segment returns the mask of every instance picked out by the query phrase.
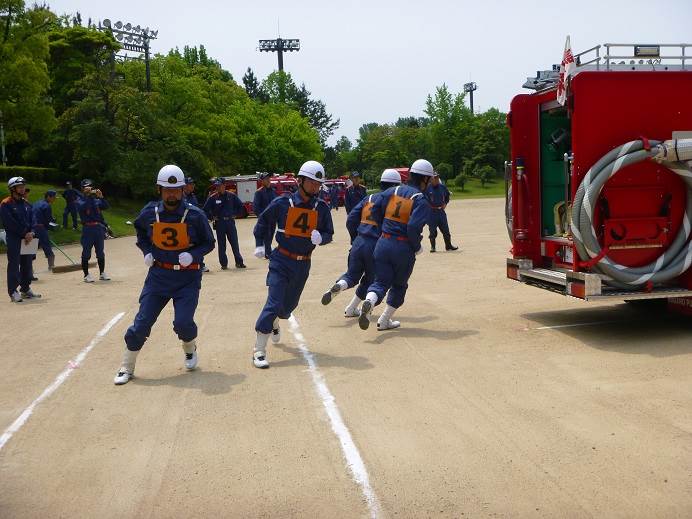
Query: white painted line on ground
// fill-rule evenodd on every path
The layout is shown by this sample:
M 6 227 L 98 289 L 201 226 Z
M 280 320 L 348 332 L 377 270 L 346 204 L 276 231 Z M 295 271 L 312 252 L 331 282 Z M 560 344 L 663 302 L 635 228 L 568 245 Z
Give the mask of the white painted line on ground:
M 68 367 L 56 377 L 52 384 L 47 387 L 19 416 L 3 433 L 0 437 L 0 451 L 17 431 L 24 425 L 31 415 L 38 404 L 53 394 L 65 381 L 72 373 L 77 368 L 81 365 L 87 355 L 125 314 L 125 312 L 121 312 L 115 316 L 102 328 L 85 348 L 73 359 L 68 362 Z
M 622 321 L 598 321 L 594 322 L 578 323 L 561 325 L 549 326 L 545 326 L 534 328 L 536 330 L 542 330 L 555 329 L 575 327 L 596 325 L 617 323 Z
M 308 349 L 297 320 L 293 314 L 289 319 L 290 329 L 307 364 L 316 390 L 328 415 L 332 429 L 340 442 L 344 457 L 355 482 L 360 486 L 368 506 L 372 518 L 378 518 L 380 511 L 380 506 L 377 498 L 369 482 L 369 476 L 363 460 L 341 415 L 334 398 L 329 389 L 323 376 L 318 369 L 313 353 Z

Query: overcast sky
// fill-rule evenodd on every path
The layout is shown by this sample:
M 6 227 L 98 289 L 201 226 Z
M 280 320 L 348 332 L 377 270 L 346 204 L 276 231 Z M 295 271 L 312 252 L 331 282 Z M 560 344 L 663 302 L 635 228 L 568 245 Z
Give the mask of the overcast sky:
M 303 81 L 315 97 L 324 101 L 329 111 L 342 122 L 333 139 L 344 134 L 355 142 L 360 125 L 369 122 L 394 122 L 399 116 L 422 116 L 426 96 L 442 83 L 459 92 L 470 79 L 479 85 L 473 99 L 477 111 L 496 107 L 506 112 L 512 97 L 520 92 L 527 76 L 561 61 L 566 35 L 570 35 L 574 53 L 602 43 L 692 43 L 692 0 L 661 0 L 656 2 L 637 0 L 526 1 L 480 0 L 475 2 L 446 0 L 294 1 L 144 0 L 52 0 L 49 6 L 59 14 L 81 12 L 83 20 L 120 20 L 159 30 L 159 39 L 153 42 L 154 52 L 167 53 L 170 48 L 202 44 L 239 83 L 249 65 L 261 79 L 278 67 L 276 54 L 257 52 L 258 40 L 277 37 L 279 21 L 281 37 L 301 39 L 301 51 L 285 54 L 284 65 L 299 85 Z

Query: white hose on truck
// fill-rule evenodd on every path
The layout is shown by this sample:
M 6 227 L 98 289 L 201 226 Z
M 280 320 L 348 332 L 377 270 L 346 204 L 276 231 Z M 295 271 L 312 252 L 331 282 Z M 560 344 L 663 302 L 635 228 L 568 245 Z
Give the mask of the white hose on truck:
M 592 269 L 609 277 L 616 281 L 606 280 L 608 284 L 621 288 L 637 289 L 648 284 L 662 283 L 677 277 L 688 269 L 692 263 L 692 243 L 689 239 L 692 227 L 692 139 L 661 141 L 649 141 L 650 149 L 643 140 L 632 141 L 614 149 L 605 155 L 590 168 L 578 188 L 573 202 L 571 228 L 575 245 L 580 259 L 585 262 L 593 261 Z M 613 262 L 601 249 L 593 224 L 594 212 L 597 200 L 605 183 L 624 167 L 652 158 L 660 162 L 683 179 L 687 187 L 685 212 L 680 230 L 668 249 L 652 263 L 641 267 L 628 267 Z

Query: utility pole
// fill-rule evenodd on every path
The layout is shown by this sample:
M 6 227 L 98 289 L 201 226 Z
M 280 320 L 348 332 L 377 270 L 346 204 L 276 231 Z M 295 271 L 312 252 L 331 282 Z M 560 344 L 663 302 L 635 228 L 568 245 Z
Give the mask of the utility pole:
M 474 113 L 473 92 L 478 89 L 477 88 L 477 84 L 474 82 L 471 82 L 464 84 L 464 92 L 470 94 L 470 107 L 472 114 Z
M 5 166 L 7 165 L 7 161 L 5 149 L 5 141 L 3 121 L 3 114 L 0 109 L 0 143 L 1 153 L 2 165 Z
M 278 68 L 282 73 L 284 69 L 283 62 L 283 53 L 285 52 L 300 51 L 300 39 L 283 39 L 279 37 L 277 39 L 267 40 L 259 40 L 259 52 L 277 52 L 278 56 Z

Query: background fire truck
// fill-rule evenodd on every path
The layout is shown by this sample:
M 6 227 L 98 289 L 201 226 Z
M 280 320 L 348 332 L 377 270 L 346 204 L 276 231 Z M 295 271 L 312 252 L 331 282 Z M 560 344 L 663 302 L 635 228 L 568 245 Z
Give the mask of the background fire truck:
M 323 199 L 327 204 L 331 204 L 331 195 L 333 186 L 337 185 L 338 189 L 338 206 L 343 208 L 345 201 L 345 197 L 347 185 L 347 181 L 349 180 L 349 176 L 341 176 L 334 179 L 326 179 L 323 184 L 324 194 Z
M 217 177 L 224 181 L 227 190 L 231 191 L 237 195 L 243 204 L 244 212 L 239 218 L 245 218 L 251 215 L 255 215 L 253 206 L 254 196 L 257 190 L 261 185 L 258 174 L 252 175 L 238 175 L 226 177 Z M 297 181 L 292 173 L 286 173 L 281 175 L 274 173 L 270 179 L 271 186 L 275 189 L 277 195 L 282 195 L 288 192 L 294 192 L 298 187 Z M 214 190 L 213 183 L 208 189 L 207 196 Z
M 510 129 L 511 161 L 506 163 L 506 217 L 512 245 L 512 257 L 507 259 L 508 278 L 585 300 L 619 299 L 629 301 L 647 299 L 668 299 L 669 304 L 692 315 L 692 244 L 690 240 L 692 209 L 692 70 L 689 45 L 645 45 L 605 44 L 575 55 L 576 68 L 564 84 L 568 91 L 564 106 L 556 100 L 560 77 L 555 67 L 528 80 L 524 86 L 537 92 L 514 97 L 507 120 Z

